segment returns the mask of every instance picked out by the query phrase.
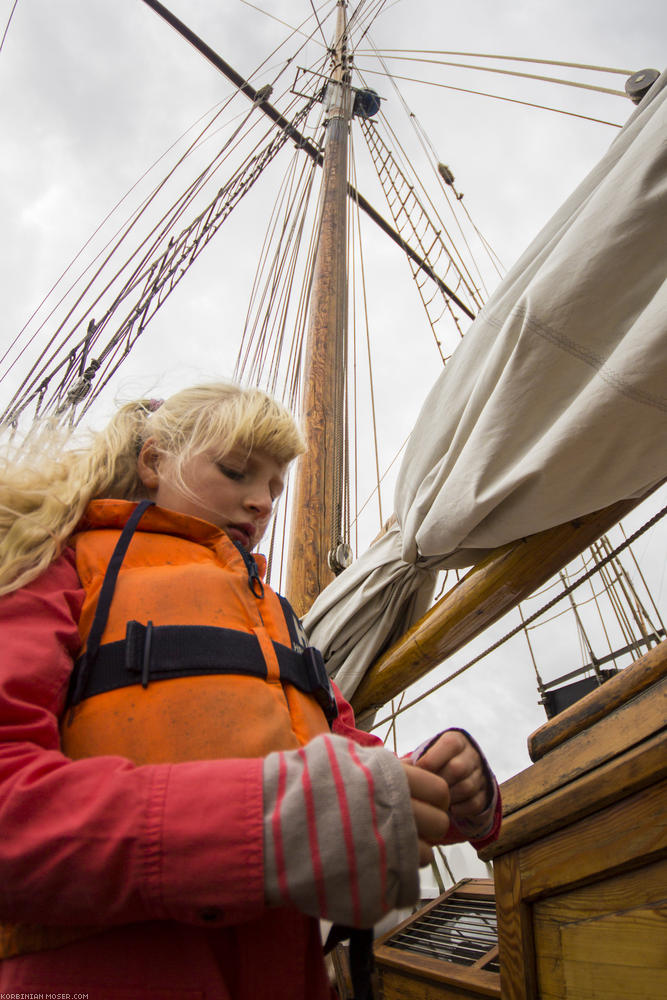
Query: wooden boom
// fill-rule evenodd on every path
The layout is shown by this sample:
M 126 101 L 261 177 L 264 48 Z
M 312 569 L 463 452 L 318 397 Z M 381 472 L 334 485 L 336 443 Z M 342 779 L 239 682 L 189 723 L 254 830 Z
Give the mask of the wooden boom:
M 547 580 L 578 555 L 640 502 L 642 498 L 619 502 L 602 510 L 508 544 L 494 551 L 472 569 L 371 667 L 352 697 L 352 705 L 359 720 L 391 700 L 525 599 Z

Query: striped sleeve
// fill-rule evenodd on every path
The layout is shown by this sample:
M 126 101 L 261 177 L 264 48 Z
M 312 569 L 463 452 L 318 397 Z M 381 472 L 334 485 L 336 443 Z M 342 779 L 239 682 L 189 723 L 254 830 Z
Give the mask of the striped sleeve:
M 386 749 L 362 747 L 342 737 L 326 734 L 297 750 L 271 754 L 263 761 L 265 894 L 268 905 L 293 905 L 306 914 L 349 926 L 370 927 L 391 909 L 410 905 L 418 898 L 418 846 L 407 781 L 401 764 Z

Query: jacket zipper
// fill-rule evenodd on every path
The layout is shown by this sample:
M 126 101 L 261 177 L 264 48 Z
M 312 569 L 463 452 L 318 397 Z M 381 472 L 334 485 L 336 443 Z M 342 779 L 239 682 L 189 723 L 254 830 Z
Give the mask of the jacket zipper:
M 258 599 L 264 598 L 264 586 L 259 574 L 258 568 L 255 560 L 253 556 L 245 550 L 241 544 L 233 540 L 244 561 L 248 575 L 248 583 L 250 591 Z

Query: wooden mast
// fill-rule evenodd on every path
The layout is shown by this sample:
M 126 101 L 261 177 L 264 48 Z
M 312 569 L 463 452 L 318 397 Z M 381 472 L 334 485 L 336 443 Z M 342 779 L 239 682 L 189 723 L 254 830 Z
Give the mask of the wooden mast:
M 324 172 L 318 226 L 318 247 L 315 261 L 305 362 L 301 417 L 308 444 L 308 453 L 298 461 L 294 486 L 286 592 L 298 615 L 304 615 L 320 592 L 334 577 L 328 555 L 343 543 L 342 530 L 344 456 L 344 421 L 347 317 L 347 185 L 348 135 L 352 108 L 346 32 L 346 0 L 339 0 L 332 72 L 326 95 L 327 110 Z

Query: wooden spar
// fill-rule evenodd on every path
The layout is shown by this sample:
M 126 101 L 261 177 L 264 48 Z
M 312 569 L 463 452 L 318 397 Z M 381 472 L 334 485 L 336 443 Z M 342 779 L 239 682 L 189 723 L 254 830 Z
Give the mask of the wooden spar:
M 641 501 L 627 499 L 604 509 L 499 548 L 472 569 L 370 668 L 351 700 L 358 720 L 385 704 L 452 654 L 532 593 L 555 573 L 578 555 Z
M 334 575 L 329 567 L 328 554 L 341 542 L 344 454 L 343 443 L 347 309 L 347 181 L 348 135 L 351 112 L 351 97 L 346 36 L 346 3 L 339 0 L 334 55 L 334 67 L 327 93 L 328 105 L 323 184 L 318 227 L 319 238 L 314 270 L 304 372 L 301 416 L 309 451 L 298 460 L 292 498 L 292 523 L 290 535 L 286 592 L 298 615 L 303 615 Z

